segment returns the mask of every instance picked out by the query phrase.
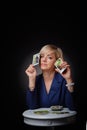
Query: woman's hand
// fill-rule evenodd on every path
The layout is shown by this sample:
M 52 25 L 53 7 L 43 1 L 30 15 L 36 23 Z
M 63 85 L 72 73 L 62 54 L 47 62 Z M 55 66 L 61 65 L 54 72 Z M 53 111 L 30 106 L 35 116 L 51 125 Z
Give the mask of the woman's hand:
M 72 78 L 71 69 L 70 65 L 65 61 L 63 61 L 62 65 L 61 63 L 61 68 L 67 68 L 63 71 L 65 72 L 60 73 L 60 71 L 56 68 L 55 70 L 61 74 L 65 79 L 68 85 L 69 84 L 73 82 Z M 68 86 L 70 87 L 67 87 L 70 92 L 73 92 L 74 91 L 74 87 L 72 86 Z
M 27 68 L 25 72 L 29 78 L 29 88 L 31 91 L 34 90 L 35 86 L 36 74 L 36 70 L 32 64 L 30 64 L 28 68 Z
M 28 77 L 36 77 L 36 70 L 32 64 L 31 63 L 27 69 L 26 69 L 25 73 L 26 73 Z
M 71 78 L 71 69 L 69 64 L 65 61 L 64 60 L 60 67 L 62 68 L 60 69 L 65 68 L 64 72 L 60 73 L 60 71 L 56 68 L 55 70 L 61 74 L 66 80 L 66 81 Z

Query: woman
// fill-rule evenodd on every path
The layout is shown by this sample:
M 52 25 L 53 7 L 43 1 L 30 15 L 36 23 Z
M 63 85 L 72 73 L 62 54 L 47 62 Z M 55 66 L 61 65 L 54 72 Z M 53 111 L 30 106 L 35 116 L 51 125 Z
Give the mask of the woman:
M 34 109 L 42 107 L 49 107 L 55 105 L 61 105 L 65 107 L 67 107 L 72 110 L 74 109 L 73 99 L 72 97 L 72 93 L 74 90 L 74 85 L 71 72 L 70 66 L 63 58 L 63 53 L 61 49 L 54 45 L 49 44 L 44 46 L 43 46 L 40 51 L 40 58 L 39 65 L 42 71 L 42 73 L 41 74 L 37 76 L 35 67 L 31 63 L 29 66 L 25 71 L 29 79 L 29 84 L 27 92 L 26 101 L 27 99 L 27 104 L 29 109 Z M 62 68 L 66 68 L 64 72 L 62 73 L 55 67 L 55 63 L 58 58 L 61 58 L 63 61 L 63 63 L 61 65 Z

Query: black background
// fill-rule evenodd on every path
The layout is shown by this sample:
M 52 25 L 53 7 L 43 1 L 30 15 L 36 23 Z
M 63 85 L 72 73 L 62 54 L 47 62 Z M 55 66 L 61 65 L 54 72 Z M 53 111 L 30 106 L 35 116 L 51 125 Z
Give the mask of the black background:
M 32 57 L 32 54 L 37 53 L 43 45 L 50 43 L 57 45 L 62 48 L 67 58 L 71 63 L 73 67 L 74 78 L 76 85 L 75 91 L 76 95 L 76 102 L 78 114 L 78 119 L 77 128 L 79 128 L 83 130 L 85 127 L 85 122 L 86 112 L 85 114 L 86 102 L 85 104 L 86 99 L 85 88 L 86 88 L 85 83 L 86 79 L 84 58 L 86 53 L 85 48 L 86 50 L 85 43 L 85 31 L 83 31 L 85 27 L 84 18 L 82 13 L 78 11 L 77 12 L 61 10 L 60 11 L 55 8 L 33 8 L 28 16 L 12 16 L 14 15 L 4 17 L 4 24 L 3 28 L 4 38 L 3 40 L 4 42 L 1 47 L 2 65 L 2 76 L 1 95 L 2 103 L 1 107 L 4 111 L 1 112 L 3 117 L 2 120 L 3 127 L 6 126 L 10 129 L 14 129 L 18 128 L 25 129 L 29 129 L 30 127 L 27 128 L 25 124 L 23 123 L 23 119 L 22 115 L 23 111 L 27 109 L 26 104 L 25 98 L 27 85 L 27 78 L 24 72 L 28 65 L 31 61 Z

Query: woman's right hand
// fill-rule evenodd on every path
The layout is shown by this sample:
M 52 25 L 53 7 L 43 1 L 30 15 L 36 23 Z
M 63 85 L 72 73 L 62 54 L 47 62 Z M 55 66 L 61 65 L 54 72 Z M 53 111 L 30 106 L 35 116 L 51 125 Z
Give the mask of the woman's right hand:
M 36 77 L 36 70 L 33 65 L 34 64 L 30 64 L 28 68 L 27 68 L 25 72 L 27 75 L 27 76 L 31 78 Z
M 35 86 L 36 74 L 36 70 L 32 64 L 30 64 L 28 68 L 27 68 L 25 72 L 29 78 L 29 88 L 31 91 L 34 90 Z

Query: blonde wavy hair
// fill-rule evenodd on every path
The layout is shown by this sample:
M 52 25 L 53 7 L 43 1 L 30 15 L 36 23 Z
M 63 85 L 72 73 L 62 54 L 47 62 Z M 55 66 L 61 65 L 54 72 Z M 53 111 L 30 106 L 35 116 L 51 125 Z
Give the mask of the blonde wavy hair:
M 56 46 L 57 45 L 50 44 L 46 44 L 48 45 L 43 46 L 40 51 L 40 54 L 47 50 L 49 50 L 53 51 L 53 52 L 55 55 L 56 59 L 61 58 L 63 59 L 63 53 L 62 49 Z

